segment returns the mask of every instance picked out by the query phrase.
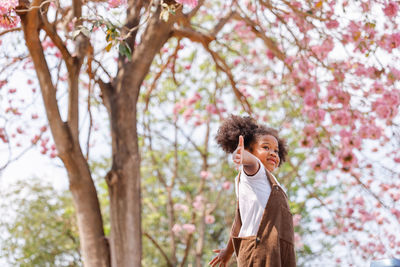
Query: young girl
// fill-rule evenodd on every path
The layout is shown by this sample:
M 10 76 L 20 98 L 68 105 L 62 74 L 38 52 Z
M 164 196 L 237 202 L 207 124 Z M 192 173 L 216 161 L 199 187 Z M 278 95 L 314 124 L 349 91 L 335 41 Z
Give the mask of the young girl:
M 235 251 L 239 267 L 290 267 L 295 266 L 294 233 L 292 215 L 289 209 L 287 196 L 272 173 L 284 161 L 287 154 L 285 141 L 279 137 L 276 130 L 258 124 L 249 117 L 242 117 L 231 115 L 220 127 L 216 138 L 217 142 L 225 152 L 232 153 L 233 162 L 240 171 L 235 180 L 235 186 L 238 203 L 235 218 L 226 248 L 213 251 L 219 254 L 208 264 L 212 266 L 225 266 Z

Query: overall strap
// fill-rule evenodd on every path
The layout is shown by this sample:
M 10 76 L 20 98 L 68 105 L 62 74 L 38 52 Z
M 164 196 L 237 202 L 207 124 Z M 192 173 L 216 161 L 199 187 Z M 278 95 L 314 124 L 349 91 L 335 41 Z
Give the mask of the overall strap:
M 272 189 L 273 185 L 278 185 L 276 181 L 265 167 L 264 168 L 265 172 L 268 180 L 269 180 L 271 187 Z

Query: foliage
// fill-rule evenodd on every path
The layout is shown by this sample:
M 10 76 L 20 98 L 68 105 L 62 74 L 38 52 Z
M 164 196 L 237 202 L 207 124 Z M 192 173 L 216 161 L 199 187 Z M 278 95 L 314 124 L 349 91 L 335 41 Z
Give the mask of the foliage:
M 12 266 L 82 266 L 81 257 L 79 247 L 79 238 L 74 208 L 70 194 L 66 191 L 58 192 L 50 185 L 45 185 L 37 178 L 31 180 L 18 182 L 2 194 L 2 203 L 1 210 L 7 211 L 8 216 L 2 216 L 1 221 L 0 228 L 3 233 L 1 240 L 0 255 L 5 260 Z

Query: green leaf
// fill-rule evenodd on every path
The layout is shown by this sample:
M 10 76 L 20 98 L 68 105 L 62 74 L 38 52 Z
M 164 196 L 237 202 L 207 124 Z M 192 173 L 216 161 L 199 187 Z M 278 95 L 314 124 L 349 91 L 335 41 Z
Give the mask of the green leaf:
M 132 52 L 128 44 L 124 42 L 121 42 L 119 45 L 119 52 L 122 56 L 123 55 L 128 58 L 129 62 L 131 60 Z

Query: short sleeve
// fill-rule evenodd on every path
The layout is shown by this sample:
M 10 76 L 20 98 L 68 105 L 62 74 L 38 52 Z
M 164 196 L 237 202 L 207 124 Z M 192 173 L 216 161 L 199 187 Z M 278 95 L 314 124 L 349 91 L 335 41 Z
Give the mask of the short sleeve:
M 257 159 L 259 166 L 258 171 L 253 175 L 247 175 L 244 170 L 243 166 L 241 166 L 241 177 L 242 177 L 249 180 L 252 179 L 265 179 L 266 174 L 265 173 L 264 167 L 261 161 L 257 158 Z

